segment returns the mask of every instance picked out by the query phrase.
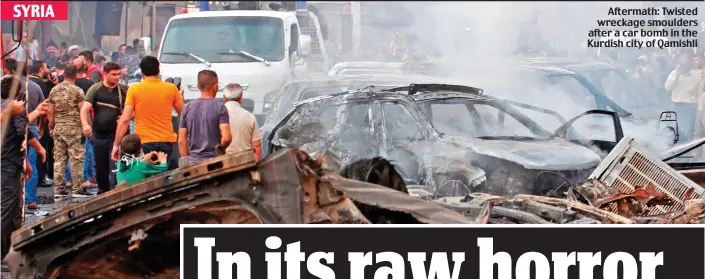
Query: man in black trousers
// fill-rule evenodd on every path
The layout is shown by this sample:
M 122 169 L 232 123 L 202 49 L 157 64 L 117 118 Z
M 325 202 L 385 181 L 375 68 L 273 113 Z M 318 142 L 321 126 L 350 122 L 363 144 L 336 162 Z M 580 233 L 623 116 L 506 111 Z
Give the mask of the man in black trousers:
M 104 80 L 91 86 L 87 92 L 81 111 L 81 118 L 83 133 L 86 137 L 90 139 L 93 149 L 95 162 L 96 178 L 99 189 L 99 194 L 107 192 L 114 187 L 115 183 L 110 179 L 112 171 L 115 167 L 115 163 L 110 158 L 117 126 L 117 122 L 123 110 L 128 88 L 126 84 L 118 84 L 122 70 L 120 66 L 114 62 L 107 62 L 103 68 Z M 94 110 L 94 115 L 91 119 L 90 109 Z

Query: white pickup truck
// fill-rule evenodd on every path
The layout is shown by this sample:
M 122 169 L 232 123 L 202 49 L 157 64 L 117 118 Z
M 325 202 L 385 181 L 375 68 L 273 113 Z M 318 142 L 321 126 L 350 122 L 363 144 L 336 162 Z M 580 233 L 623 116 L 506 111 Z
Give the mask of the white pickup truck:
M 197 86 L 197 73 L 207 68 L 218 73 L 220 92 L 217 97 L 222 97 L 222 89 L 229 83 L 239 83 L 245 91 L 243 103 L 254 103 L 253 113 L 262 121 L 266 113 L 265 100 L 269 94 L 276 95 L 284 84 L 306 74 L 306 59 L 311 49 L 311 36 L 301 34 L 296 12 L 285 11 L 236 10 L 232 11 L 208 11 L 183 14 L 172 17 L 167 24 L 158 55 L 161 65 L 161 76 L 163 80 L 170 78 L 180 78 L 186 101 L 199 98 L 200 92 Z

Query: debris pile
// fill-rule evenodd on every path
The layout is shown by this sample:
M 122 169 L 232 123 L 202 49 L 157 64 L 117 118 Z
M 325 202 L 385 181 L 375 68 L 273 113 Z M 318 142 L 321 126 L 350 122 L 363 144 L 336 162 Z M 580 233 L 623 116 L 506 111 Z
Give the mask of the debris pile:
M 674 201 L 650 185 L 644 186 L 629 194 L 622 193 L 613 188 L 597 184 L 588 183 L 570 189 L 570 198 L 557 198 L 528 195 L 518 195 L 511 199 L 482 193 L 474 193 L 466 197 L 440 198 L 433 201 L 462 214 L 480 224 L 696 224 L 705 220 L 705 199 L 694 199 L 690 196 L 684 197 L 685 209 L 664 214 L 654 215 L 649 214 L 649 208 L 656 206 L 673 204 Z M 580 193 L 581 189 L 596 186 L 602 188 L 609 196 L 586 200 Z
M 422 199 L 439 204 L 465 216 L 474 222 L 482 224 L 656 224 L 693 224 L 705 221 L 705 202 L 702 198 L 704 189 L 696 183 L 653 156 L 640 149 L 631 138 L 627 137 L 620 141 L 585 183 L 569 187 L 562 193 L 557 188 L 549 192 L 547 196 L 519 195 L 510 198 L 484 193 L 474 193 L 464 197 L 438 197 L 409 185 L 413 190 L 407 191 L 405 186 L 402 192 L 409 192 Z M 353 177 L 349 178 L 357 179 L 391 188 L 398 188 L 370 179 Z M 367 173 L 375 171 L 371 168 Z

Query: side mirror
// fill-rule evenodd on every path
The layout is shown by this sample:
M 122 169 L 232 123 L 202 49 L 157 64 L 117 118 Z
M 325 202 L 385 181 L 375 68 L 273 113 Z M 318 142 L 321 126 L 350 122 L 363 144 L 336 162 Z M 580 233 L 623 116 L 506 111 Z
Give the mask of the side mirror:
M 143 37 L 141 38 L 140 39 L 139 48 L 141 48 L 137 51 L 140 51 L 144 56 L 148 56 L 151 55 L 151 38 L 147 37 Z
M 298 54 L 301 57 L 306 57 L 310 55 L 312 39 L 310 35 L 301 35 L 300 38 L 300 44 Z

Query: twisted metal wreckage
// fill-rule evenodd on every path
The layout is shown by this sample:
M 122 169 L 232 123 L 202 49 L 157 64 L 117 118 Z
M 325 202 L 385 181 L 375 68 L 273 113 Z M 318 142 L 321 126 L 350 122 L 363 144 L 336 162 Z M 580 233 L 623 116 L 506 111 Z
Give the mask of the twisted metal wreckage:
M 415 186 L 400 185 L 385 179 L 375 180 L 384 186 L 345 178 L 336 174 L 341 165 L 320 158 L 316 159 L 297 149 L 282 149 L 257 164 L 251 151 L 221 157 L 154 177 L 129 187 L 120 188 L 58 212 L 12 233 L 13 246 L 6 260 L 14 278 L 170 278 L 179 276 L 179 242 L 180 224 L 250 224 L 255 223 L 352 224 L 369 224 L 371 220 L 390 223 L 453 224 L 491 223 L 580 224 L 615 223 L 622 224 L 645 223 L 697 223 L 705 219 L 705 202 L 702 198 L 704 189 L 689 178 L 703 177 L 705 169 L 691 169 L 679 172 L 641 151 L 629 138 L 624 138 L 584 184 L 570 187 L 566 192 L 567 198 L 525 195 L 508 198 L 481 193 L 460 197 L 413 196 Z M 352 176 L 360 180 L 372 181 L 369 175 L 376 164 L 371 164 L 363 176 Z M 348 168 L 341 173 L 355 173 Z

